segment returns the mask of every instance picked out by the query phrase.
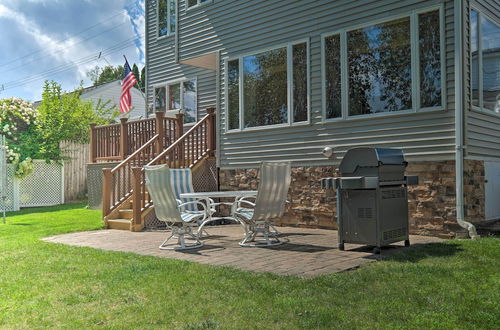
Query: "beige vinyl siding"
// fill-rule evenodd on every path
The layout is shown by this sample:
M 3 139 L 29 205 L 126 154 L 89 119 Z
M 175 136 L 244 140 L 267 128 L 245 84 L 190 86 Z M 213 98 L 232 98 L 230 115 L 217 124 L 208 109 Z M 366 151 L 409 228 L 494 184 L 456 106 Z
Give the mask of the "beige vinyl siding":
M 331 1 L 275 0 L 271 1 L 257 0 L 215 0 L 210 4 L 186 12 L 184 0 L 179 0 L 179 59 L 183 60 L 216 51 L 220 51 L 220 108 L 218 112 L 220 135 L 218 141 L 220 167 L 225 168 L 237 168 L 254 167 L 262 160 L 293 160 L 295 165 L 318 165 L 330 163 L 321 156 L 322 147 L 334 145 L 340 157 L 347 149 L 358 146 L 373 146 L 403 148 L 409 161 L 454 160 L 455 133 L 454 125 L 454 0 L 345 0 Z M 446 110 L 367 117 L 327 123 L 323 123 L 322 110 L 321 47 L 321 34 L 372 22 L 393 16 L 408 14 L 412 11 L 441 4 L 444 8 L 446 73 L 442 74 L 446 81 Z M 308 39 L 310 43 L 311 105 L 311 123 L 306 125 L 230 133 L 226 133 L 224 90 L 224 59 L 238 56 L 295 41 Z M 152 39 L 149 43 L 151 80 L 150 85 L 160 81 L 165 75 L 179 77 L 184 69 L 174 63 L 174 44 L 174 37 L 168 47 Z M 206 84 L 206 100 L 215 101 L 216 75 L 206 75 L 207 80 L 198 80 L 198 84 Z M 151 20 L 148 36 L 155 35 L 156 23 Z M 147 1 L 151 7 L 156 1 Z
M 470 69 L 471 62 L 470 53 L 470 8 L 474 8 L 500 23 L 500 1 L 496 0 L 471 0 L 465 2 L 464 24 L 465 26 L 465 40 L 464 44 L 465 50 L 465 78 L 466 83 L 465 90 L 466 118 L 466 157 L 473 159 L 495 159 L 500 160 L 500 116 L 490 112 L 474 110 L 471 107 L 471 103 L 470 82 L 471 84 Z

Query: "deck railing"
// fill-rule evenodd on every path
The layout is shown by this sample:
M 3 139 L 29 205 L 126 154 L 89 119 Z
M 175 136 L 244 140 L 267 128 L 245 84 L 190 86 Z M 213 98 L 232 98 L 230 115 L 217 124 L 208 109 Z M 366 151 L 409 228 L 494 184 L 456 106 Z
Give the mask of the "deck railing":
M 170 132 L 170 134 L 156 134 L 136 150 L 118 165 L 112 169 L 103 169 L 103 215 L 107 216 L 128 198 L 132 195 L 135 224 L 140 224 L 142 211 L 150 205 L 150 201 L 145 191 L 143 166 L 147 165 L 166 164 L 174 168 L 190 168 L 194 166 L 205 157 L 213 155 L 215 148 L 215 112 L 214 108 L 208 108 L 206 116 L 184 134 L 175 139 L 178 132 L 182 132 L 182 127 L 178 122 L 174 123 L 175 127 L 166 128 L 162 125 L 171 125 L 171 123 L 163 118 L 157 127 L 159 132 Z
M 149 166 L 154 165 L 168 164 L 170 168 L 193 168 L 203 159 L 214 155 L 215 151 L 215 109 L 209 108 L 207 111 L 207 115 L 190 129 L 186 133 L 148 163 Z M 141 214 L 152 205 L 151 200 L 148 194 L 146 194 L 145 179 L 145 172 L 143 166 L 137 166 L 132 169 L 132 185 L 133 215 L 136 226 L 141 223 Z
M 132 154 L 142 146 L 154 136 L 158 134 L 161 142 L 158 147 L 158 154 L 162 150 L 167 147 L 182 135 L 183 127 L 183 115 L 179 114 L 174 118 L 165 117 L 164 112 L 157 112 L 155 118 L 133 121 L 128 122 L 127 118 L 122 118 L 119 124 L 115 124 L 102 126 L 91 125 L 90 140 L 90 162 L 94 163 L 99 162 L 105 162 L 122 161 Z

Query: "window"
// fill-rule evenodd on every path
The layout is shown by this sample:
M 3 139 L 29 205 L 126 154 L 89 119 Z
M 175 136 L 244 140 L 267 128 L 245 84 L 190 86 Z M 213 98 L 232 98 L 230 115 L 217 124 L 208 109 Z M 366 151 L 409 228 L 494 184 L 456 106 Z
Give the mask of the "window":
M 155 88 L 155 112 L 162 111 L 164 112 L 166 109 L 166 88 L 164 87 L 158 87 L 160 88 Z
M 287 81 L 287 52 L 286 48 L 281 48 L 256 55 L 248 56 L 243 58 L 243 95 L 244 117 L 244 127 L 253 127 L 280 124 L 288 122 Z
M 228 119 L 228 129 L 238 129 L 239 127 L 239 77 L 239 60 L 228 61 L 227 69 L 228 71 L 227 93 Z
M 308 121 L 309 95 L 309 51 L 307 42 L 299 42 L 282 47 L 227 61 L 226 70 L 227 129 L 229 130 L 304 122 Z
M 426 13 L 420 14 L 418 18 L 419 26 L 419 54 L 420 88 L 419 92 L 420 96 L 420 104 L 421 108 L 434 107 L 442 106 L 442 92 L 441 88 L 442 84 L 440 35 L 440 16 L 439 11 L 432 11 Z
M 472 62 L 471 73 L 472 105 L 485 110 L 500 113 L 500 26 L 496 24 L 479 12 L 472 10 L 470 19 L 471 23 L 471 54 Z
M 171 35 L 176 32 L 177 22 L 177 14 L 176 16 L 177 8 L 177 4 L 176 0 L 158 0 L 158 9 L 157 7 L 158 15 L 158 35 L 159 37 Z
M 411 81 L 411 57 L 407 55 L 410 48 L 410 17 L 352 31 L 347 33 L 349 90 L 349 116 L 382 112 L 407 110 L 412 108 Z
M 369 114 L 439 108 L 443 108 L 443 83 L 442 74 L 444 63 L 442 48 L 443 37 L 441 29 L 442 21 L 441 9 L 422 12 L 415 12 L 408 16 L 368 26 L 343 31 L 323 37 L 323 95 L 324 119 L 343 118 Z
M 155 107 L 156 111 L 175 110 L 181 110 L 184 115 L 184 123 L 195 123 L 197 120 L 197 83 L 196 78 L 168 84 L 166 86 L 156 87 L 155 90 Z
M 325 79 L 326 85 L 325 87 L 326 91 L 325 96 L 326 118 L 328 119 L 341 117 L 341 71 L 340 48 L 340 35 L 327 36 L 324 41 L 325 63 Z
M 187 0 L 187 7 L 188 9 L 194 7 L 199 6 L 206 3 L 213 1 L 211 0 Z
M 183 98 L 182 96 L 183 103 L 182 107 L 184 111 L 184 119 L 185 123 L 193 123 L 197 121 L 196 114 L 197 103 L 196 82 L 195 80 L 189 80 L 182 83 L 182 92 Z

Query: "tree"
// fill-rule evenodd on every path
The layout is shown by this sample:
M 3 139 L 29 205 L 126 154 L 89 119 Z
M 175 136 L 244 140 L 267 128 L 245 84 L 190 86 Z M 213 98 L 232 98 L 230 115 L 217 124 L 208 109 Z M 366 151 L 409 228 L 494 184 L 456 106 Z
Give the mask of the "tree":
M 144 66 L 141 71 L 140 82 L 140 87 L 141 91 L 145 92 L 146 76 L 146 70 Z
M 102 109 L 95 111 L 92 101 L 82 101 L 80 98 L 81 88 L 71 93 L 63 93 L 60 85 L 53 81 L 46 81 L 44 87 L 41 104 L 37 109 L 37 126 L 40 139 L 39 157 L 48 160 L 62 160 L 62 151 L 60 148 L 60 142 L 65 140 L 83 143 L 88 141 L 90 123 L 105 124 L 109 123 L 113 118 L 112 114 L 103 113 Z
M 87 76 L 92 82 L 94 87 L 100 85 L 120 79 L 123 79 L 124 70 L 124 66 L 113 66 L 109 65 L 102 68 L 97 66 L 87 72 Z M 144 90 L 145 82 L 145 68 L 143 67 L 141 75 L 137 65 L 133 63 L 132 70 L 138 82 L 135 87 L 139 89 Z

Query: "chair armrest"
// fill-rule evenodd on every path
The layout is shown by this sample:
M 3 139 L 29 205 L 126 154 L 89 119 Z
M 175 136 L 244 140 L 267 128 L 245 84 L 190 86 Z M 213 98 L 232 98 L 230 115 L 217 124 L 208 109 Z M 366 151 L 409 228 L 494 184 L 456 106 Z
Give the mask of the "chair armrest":
M 241 204 L 251 205 L 249 206 L 254 207 L 255 207 L 256 204 L 249 201 L 240 199 L 236 202 L 237 204 L 237 208 L 240 208 Z
M 178 205 L 179 210 L 180 209 L 183 209 L 186 205 L 193 204 L 201 205 L 203 209 L 204 212 L 208 211 L 207 210 L 207 208 L 205 204 L 199 201 L 190 201 L 188 202 L 182 203 Z

